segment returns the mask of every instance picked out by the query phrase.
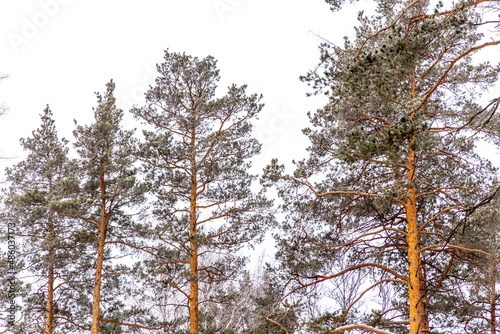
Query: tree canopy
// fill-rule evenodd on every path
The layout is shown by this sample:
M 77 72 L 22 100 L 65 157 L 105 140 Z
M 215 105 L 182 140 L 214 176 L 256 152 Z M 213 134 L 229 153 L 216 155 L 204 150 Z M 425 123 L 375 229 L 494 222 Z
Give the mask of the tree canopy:
M 145 102 L 126 112 L 117 107 L 114 80 L 109 81 L 104 92 L 98 94 L 91 124 L 75 124 L 73 141 L 58 138 L 53 114 L 48 105 L 42 113 L 40 127 L 20 141 L 26 156 L 4 172 L 0 224 L 7 233 L 0 241 L 9 250 L 0 256 L 2 322 L 0 333 L 82 333 L 303 334 L 364 333 L 393 334 L 498 333 L 500 308 L 499 273 L 500 215 L 499 211 L 500 179 L 493 154 L 485 155 L 479 148 L 498 150 L 500 136 L 499 97 L 483 98 L 499 82 L 500 60 L 481 61 L 477 56 L 486 50 L 499 50 L 498 0 L 486 0 L 432 3 L 427 1 L 377 0 L 374 14 L 359 13 L 354 38 L 344 38 L 344 44 L 321 43 L 319 64 L 301 78 L 312 94 L 324 94 L 329 102 L 309 114 L 309 123 L 302 132 L 309 143 L 307 157 L 287 167 L 274 158 L 259 176 L 251 169 L 263 146 L 254 136 L 258 115 L 265 110 L 263 95 L 248 93 L 248 86 L 232 84 L 221 90 L 218 63 L 212 55 L 202 58 L 166 50 L 154 82 L 145 93 Z M 274 256 L 272 263 L 253 264 L 264 248 Z M 341 10 L 344 1 L 326 0 L 333 11 Z

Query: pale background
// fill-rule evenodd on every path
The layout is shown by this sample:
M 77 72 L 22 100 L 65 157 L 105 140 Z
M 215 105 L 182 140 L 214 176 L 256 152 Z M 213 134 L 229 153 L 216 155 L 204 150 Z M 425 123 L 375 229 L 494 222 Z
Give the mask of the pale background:
M 332 13 L 324 0 L 171 0 L 167 1 L 93 0 L 0 0 L 0 72 L 11 76 L 0 83 L 0 102 L 5 102 L 10 111 L 0 118 L 0 156 L 9 159 L 0 160 L 1 177 L 5 166 L 10 166 L 24 157 L 19 144 L 19 138 L 29 136 L 40 124 L 39 115 L 48 103 L 52 108 L 59 134 L 72 141 L 73 119 L 81 123 L 92 122 L 92 107 L 96 105 L 95 91 L 104 92 L 106 83 L 112 78 L 116 83 L 116 95 L 119 106 L 127 112 L 133 104 L 143 104 L 143 94 L 156 75 L 155 64 L 163 61 L 163 50 L 186 53 L 201 58 L 211 55 L 217 58 L 221 76 L 218 94 L 222 95 L 230 84 L 248 84 L 248 93 L 263 93 L 265 106 L 253 134 L 263 143 L 262 154 L 254 160 L 254 173 L 259 173 L 272 157 L 277 157 L 284 162 L 303 157 L 308 141 L 300 132 L 308 123 L 306 113 L 322 107 L 327 100 L 323 97 L 306 98 L 305 93 L 311 90 L 297 78 L 317 66 L 319 58 L 318 46 L 322 41 L 319 36 L 342 45 L 344 35 L 352 35 L 357 12 L 366 2 L 346 6 L 342 12 Z M 137 123 L 128 115 L 125 126 L 138 127 Z

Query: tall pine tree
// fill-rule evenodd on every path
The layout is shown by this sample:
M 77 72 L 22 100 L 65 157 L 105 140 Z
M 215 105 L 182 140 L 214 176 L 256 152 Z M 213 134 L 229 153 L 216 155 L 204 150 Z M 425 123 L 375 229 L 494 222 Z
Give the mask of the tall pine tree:
M 211 56 L 203 59 L 166 51 L 163 63 L 157 66 L 159 74 L 155 85 L 146 94 L 147 106 L 131 111 L 153 129 L 144 133 L 145 139 L 140 158 L 145 162 L 146 176 L 154 190 L 155 201 L 153 211 L 157 221 L 158 253 L 150 262 L 152 277 L 175 290 L 179 294 L 178 304 L 187 306 L 189 317 L 189 333 L 198 333 L 200 326 L 200 306 L 208 302 L 220 302 L 219 297 L 203 294 L 204 287 L 236 277 L 244 263 L 243 258 L 237 255 L 237 251 L 246 243 L 260 238 L 273 219 L 268 211 L 270 204 L 262 192 L 255 194 L 250 186 L 255 177 L 247 172 L 250 167 L 248 160 L 260 152 L 260 144 L 251 137 L 252 121 L 262 108 L 258 95 L 246 96 L 245 87 L 230 86 L 225 96 L 216 99 L 216 91 L 219 74 L 215 61 Z
M 447 294 L 439 297 L 439 308 L 451 310 L 454 316 L 450 317 L 443 316 L 441 320 L 443 327 L 447 327 L 456 332 L 460 331 L 468 333 L 476 332 L 496 334 L 500 328 L 500 324 L 497 318 L 500 311 L 500 292 L 499 288 L 500 276 L 498 263 L 500 252 L 500 216 L 498 198 L 494 198 L 491 202 L 477 210 L 466 223 L 467 227 L 461 230 L 454 239 L 461 247 L 454 255 L 461 260 L 450 271 L 453 275 Z
M 304 131 L 311 141 L 309 159 L 298 163 L 294 176 L 283 175 L 283 167 L 274 162 L 266 171 L 266 180 L 274 182 L 280 180 L 279 189 L 289 216 L 284 228 L 287 235 L 277 237 L 281 247 L 278 255 L 284 272 L 291 275 L 294 289 L 306 289 L 353 271 L 368 268 L 378 273 L 370 286 L 362 291 L 356 301 L 371 290 L 381 286 L 392 287 L 403 299 L 379 312 L 380 317 L 369 324 L 352 324 L 331 329 L 335 331 L 360 328 L 380 332 L 382 327 L 413 334 L 430 332 L 432 299 L 441 290 L 449 272 L 446 268 L 456 259 L 453 254 L 462 247 L 452 237 L 481 200 L 491 195 L 496 171 L 487 160 L 474 153 L 475 142 L 490 135 L 498 136 L 496 102 L 484 108 L 476 104 L 480 93 L 495 83 L 498 77 L 498 68 L 487 63 L 475 64 L 471 56 L 477 51 L 498 45 L 500 41 L 485 40 L 477 30 L 483 23 L 480 12 L 492 2 L 461 2 L 444 11 L 442 2 L 431 10 L 425 1 L 405 1 L 383 0 L 377 2 L 377 15 L 371 19 L 360 14 L 355 41 L 346 40 L 344 48 L 323 43 L 320 68 L 304 78 L 318 92 L 324 92 L 330 99 L 328 105 L 310 116 L 313 127 Z M 335 257 L 349 258 L 350 266 L 342 269 L 335 265 Z M 346 314 L 338 319 L 338 327 L 347 318 Z
M 122 324 L 128 325 L 123 319 L 127 306 L 123 304 L 125 288 L 115 281 L 130 270 L 124 265 L 111 260 L 116 257 L 121 258 L 140 245 L 140 236 L 145 233 L 147 227 L 134 221 L 131 216 L 138 213 L 140 206 L 144 201 L 145 186 L 139 182 L 137 175 L 138 169 L 134 166 L 135 160 L 133 131 L 122 130 L 123 111 L 116 107 L 114 95 L 115 84 L 112 80 L 106 85 L 107 89 L 103 95 L 96 93 L 98 105 L 94 110 L 95 122 L 88 126 L 78 125 L 74 133 L 76 140 L 75 146 L 80 157 L 76 161 L 78 176 L 59 182 L 58 186 L 66 197 L 62 200 L 53 204 L 53 208 L 61 215 L 78 219 L 84 226 L 85 235 L 93 241 L 94 261 L 94 278 L 92 286 L 92 320 L 90 324 L 91 333 L 96 334 L 105 326 L 103 322 L 114 328 L 111 332 L 116 332 Z M 102 293 L 105 284 L 113 287 L 115 291 L 108 290 L 109 294 L 105 296 Z M 103 312 L 102 307 L 103 301 L 107 302 L 106 308 L 109 312 Z M 85 322 L 82 327 L 87 327 Z M 120 246 L 119 251 L 116 246 Z
M 32 137 L 21 139 L 21 146 L 29 153 L 25 159 L 13 167 L 6 169 L 6 180 L 9 185 L 4 198 L 5 210 L 3 223 L 14 226 L 15 238 L 18 248 L 17 263 L 23 265 L 18 277 L 24 284 L 23 290 L 21 320 L 16 327 L 20 332 L 27 333 L 43 332 L 47 334 L 54 333 L 57 327 L 68 328 L 63 319 L 63 315 L 70 305 L 68 301 L 74 261 L 85 245 L 75 242 L 73 224 L 71 220 L 59 217 L 50 206 L 53 201 L 57 201 L 61 196 L 57 189 L 57 183 L 70 175 L 67 165 L 67 140 L 58 138 L 52 112 L 47 105 L 41 117 L 41 126 L 33 132 Z

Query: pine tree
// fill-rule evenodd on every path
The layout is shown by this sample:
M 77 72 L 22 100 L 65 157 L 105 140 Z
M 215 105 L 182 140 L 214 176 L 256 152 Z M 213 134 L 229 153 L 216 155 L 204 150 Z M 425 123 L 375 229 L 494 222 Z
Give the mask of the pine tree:
M 482 252 L 473 257 L 474 270 L 472 270 L 473 275 L 472 284 L 472 288 L 468 291 L 473 291 L 471 304 L 479 308 L 478 311 L 468 316 L 478 321 L 481 330 L 494 334 L 500 332 L 500 321 L 498 321 L 498 314 L 500 314 L 500 274 L 499 270 L 500 250 L 500 215 L 498 199 L 489 205 L 476 212 L 475 219 L 471 222 L 473 230 L 478 229 L 473 233 L 464 235 L 463 238 L 474 236 L 479 240 L 468 240 L 464 247 L 481 250 Z M 470 321 L 464 322 L 468 325 Z
M 131 216 L 139 211 L 140 204 L 144 201 L 145 186 L 138 181 L 135 163 L 133 131 L 122 130 L 123 111 L 116 107 L 114 95 L 115 84 L 112 80 L 106 85 L 107 89 L 104 95 L 96 93 L 98 105 L 94 110 L 95 122 L 88 126 L 78 125 L 74 133 L 76 140 L 75 146 L 80 158 L 75 162 L 79 177 L 67 178 L 57 185 L 66 196 L 63 200 L 53 203 L 53 208 L 61 215 L 79 219 L 88 238 L 92 239 L 95 262 L 92 266 L 94 270 L 94 280 L 92 285 L 92 320 L 90 328 L 92 334 L 121 331 L 120 326 L 128 323 L 120 321 L 126 311 L 126 307 L 123 303 L 124 296 L 120 294 L 119 289 L 126 290 L 125 286 L 121 286 L 118 277 L 128 272 L 127 266 L 112 261 L 117 255 L 112 251 L 120 246 L 119 259 L 130 253 L 129 249 L 137 249 L 140 245 L 140 236 L 146 233 L 146 226 L 134 222 Z M 102 302 L 107 303 L 105 313 L 102 308 Z M 110 293 L 105 296 L 101 293 L 107 289 Z M 115 291 L 108 290 L 112 285 Z M 91 266 L 87 263 L 81 266 Z M 118 319 L 105 319 L 109 317 Z
M 21 139 L 21 146 L 29 153 L 25 159 L 13 167 L 6 169 L 6 180 L 9 185 L 4 198 L 5 212 L 2 222 L 7 226 L 13 226 L 18 250 L 17 263 L 19 272 L 18 277 L 25 285 L 17 292 L 22 293 L 22 321 L 15 327 L 23 333 L 43 332 L 47 334 L 54 333 L 56 327 L 63 327 L 62 315 L 66 309 L 72 264 L 83 246 L 72 241 L 72 220 L 60 218 L 50 207 L 50 203 L 60 198 L 56 185 L 61 180 L 69 176 L 70 172 L 67 168 L 67 140 L 58 138 L 52 112 L 47 105 L 41 117 L 41 126 L 33 132 L 32 137 Z
M 455 240 L 463 249 L 454 255 L 462 260 L 452 271 L 454 279 L 450 285 L 448 294 L 440 297 L 440 307 L 452 310 L 454 318 L 444 318 L 440 320 L 444 325 L 450 327 L 455 331 L 462 331 L 467 333 L 478 332 L 496 334 L 500 328 L 497 318 L 500 306 L 500 293 L 498 289 L 500 278 L 498 267 L 500 236 L 500 213 L 498 207 L 498 197 L 477 210 L 467 221 L 467 228 L 457 233 Z M 473 252 L 464 250 L 475 250 Z
M 265 275 L 258 291 L 251 295 L 253 303 L 251 308 L 252 314 L 247 328 L 241 331 L 242 334 L 292 334 L 297 332 L 297 324 L 300 312 L 297 309 L 297 305 L 290 305 L 286 304 L 282 305 L 280 302 L 283 296 L 283 292 L 282 287 L 278 284 L 279 280 L 275 280 Z
M 440 2 L 434 11 L 423 1 L 407 2 L 387 0 L 378 2 L 377 15 L 371 19 L 360 14 L 354 43 L 346 39 L 344 49 L 328 44 L 322 44 L 321 71 L 314 71 L 304 78 L 318 92 L 323 92 L 331 99 L 328 105 L 310 116 L 313 127 L 304 131 L 311 141 L 309 160 L 298 162 L 294 176 L 284 176 L 283 169 L 275 160 L 266 170 L 266 182 L 271 183 L 281 180 L 279 191 L 285 202 L 288 219 L 284 226 L 285 235 L 277 236 L 281 249 L 278 254 L 282 264 L 281 270 L 293 277 L 296 289 L 310 288 L 354 270 L 368 268 L 379 273 L 372 285 L 360 293 L 360 297 L 379 286 L 388 286 L 405 298 L 382 312 L 375 326 L 413 334 L 430 332 L 432 299 L 449 278 L 447 268 L 456 259 L 453 254 L 463 248 L 452 239 L 481 200 L 491 195 L 496 171 L 489 162 L 474 152 L 474 145 L 479 140 L 498 135 L 496 110 L 498 103 L 494 101 L 484 109 L 477 104 L 479 94 L 495 83 L 498 77 L 498 68 L 487 63 L 476 65 L 472 58 L 473 52 L 500 44 L 500 41 L 486 41 L 476 28 L 484 23 L 478 13 L 491 2 L 460 2 L 447 11 Z M 356 324 L 337 328 L 332 331 L 360 328 L 381 332 L 369 325 Z M 348 258 L 351 264 L 348 268 L 337 268 L 335 258 Z
M 145 162 L 146 175 L 154 190 L 155 201 L 153 213 L 157 220 L 158 253 L 149 263 L 152 270 L 147 274 L 178 292 L 180 305 L 186 305 L 189 311 L 189 332 L 198 334 L 200 305 L 210 300 L 210 296 L 202 294 L 205 286 L 228 280 L 236 276 L 244 264 L 243 258 L 236 254 L 243 244 L 260 238 L 272 219 L 268 211 L 270 203 L 261 192 L 254 194 L 250 186 L 255 177 L 247 172 L 250 167 L 248 160 L 259 153 L 260 145 L 257 140 L 250 137 L 252 126 L 251 122 L 262 108 L 258 95 L 246 96 L 245 87 L 230 86 L 225 96 L 216 99 L 215 92 L 219 75 L 215 61 L 211 56 L 203 59 L 166 51 L 163 63 L 157 66 L 159 74 L 155 85 L 146 94 L 147 106 L 133 109 L 133 113 L 154 130 L 144 132 L 145 140 L 140 158 Z M 209 257 L 210 252 L 218 255 Z

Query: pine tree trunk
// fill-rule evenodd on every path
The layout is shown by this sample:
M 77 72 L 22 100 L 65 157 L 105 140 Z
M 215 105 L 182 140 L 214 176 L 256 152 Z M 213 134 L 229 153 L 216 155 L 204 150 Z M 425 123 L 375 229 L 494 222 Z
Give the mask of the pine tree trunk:
M 427 328 L 423 298 L 425 291 L 422 291 L 423 282 L 422 281 L 421 262 L 418 241 L 418 229 L 416 203 L 416 188 L 412 183 L 414 179 L 416 170 L 416 162 L 414 150 L 409 149 L 409 158 L 407 178 L 410 186 L 407 192 L 408 198 L 405 206 L 405 210 L 408 227 L 408 235 L 407 239 L 408 245 L 409 277 L 409 300 L 410 334 L 414 334 L 429 333 Z
M 104 254 L 104 249 L 106 234 L 107 224 L 106 205 L 105 200 L 106 190 L 103 171 L 100 175 L 101 201 L 101 213 L 99 229 L 98 247 L 97 254 L 97 258 L 95 278 L 93 298 L 92 323 L 91 330 L 91 334 L 99 334 L 100 307 L 100 299 L 102 280 L 102 274 Z
M 48 275 L 48 287 L 47 296 L 46 319 L 46 323 L 45 334 L 53 334 L 54 304 L 54 253 L 53 255 L 54 250 L 52 245 L 49 250 L 48 257 L 49 262 Z M 52 212 L 49 212 L 49 229 L 48 234 L 49 238 L 53 238 L 54 228 L 52 218 Z
M 495 260 L 491 259 L 490 262 L 490 269 L 489 267 L 491 284 L 490 289 L 490 334 L 496 334 L 496 290 L 495 277 L 494 272 L 495 268 L 494 266 Z
M 53 334 L 53 327 L 54 311 L 53 307 L 54 303 L 54 266 L 52 263 L 49 265 L 48 280 L 48 286 L 47 301 L 46 324 L 45 334 Z M 52 252 L 49 252 L 49 259 L 53 260 L 52 259 Z
M 422 323 L 420 327 L 421 328 L 421 332 L 424 333 L 428 334 L 430 333 L 429 326 L 429 322 L 427 310 L 427 296 L 426 298 L 427 290 L 427 283 L 426 276 L 424 272 L 423 268 L 421 265 L 420 276 L 420 292 L 423 311 L 423 318 Z M 422 264 L 422 260 L 420 258 L 420 265 Z
M 408 244 L 408 249 L 409 275 L 408 279 L 409 299 L 409 312 L 410 334 L 429 334 L 428 319 L 426 315 L 424 296 L 426 292 L 426 285 L 424 280 L 419 247 L 418 243 L 419 235 L 417 219 L 417 199 L 416 188 L 414 182 L 416 174 L 416 156 L 415 152 L 411 147 L 415 139 L 414 135 L 409 142 L 408 153 L 408 169 L 406 177 L 409 185 L 407 192 L 407 199 L 405 205 L 405 209 L 408 232 L 407 240 Z M 415 69 L 413 67 L 410 80 L 412 106 L 416 99 L 416 90 Z M 414 117 L 414 111 L 409 111 L 410 118 Z
M 198 277 L 198 241 L 196 238 L 197 227 L 196 222 L 197 183 L 195 149 L 195 135 L 193 130 L 191 141 L 191 147 L 193 151 L 191 159 L 192 166 L 191 185 L 190 210 L 190 268 L 191 280 L 189 304 L 190 322 L 190 333 L 194 334 L 198 332 L 199 322 Z

